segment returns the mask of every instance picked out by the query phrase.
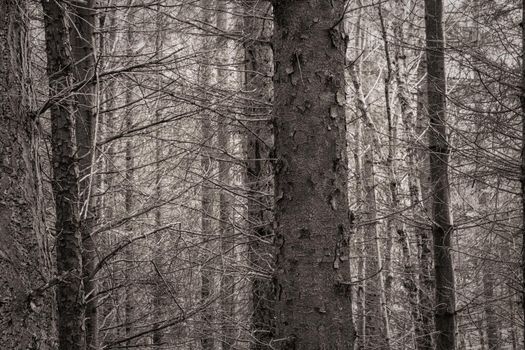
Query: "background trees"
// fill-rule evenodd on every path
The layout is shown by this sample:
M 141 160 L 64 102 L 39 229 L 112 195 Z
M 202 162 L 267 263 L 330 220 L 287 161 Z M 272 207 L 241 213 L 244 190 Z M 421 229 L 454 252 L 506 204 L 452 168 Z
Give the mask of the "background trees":
M 104 349 L 121 348 L 253 349 L 284 348 L 296 339 L 297 344 L 351 344 L 353 336 L 350 316 L 353 312 L 359 348 L 426 349 L 441 345 L 440 324 L 433 320 L 443 301 L 448 304 L 448 334 L 455 333 L 457 349 L 519 349 L 523 347 L 522 278 L 522 95 L 522 3 L 514 1 L 443 2 L 443 38 L 434 39 L 434 2 L 399 0 L 374 3 L 365 1 L 325 2 L 183 1 L 26 2 L 21 0 L 2 2 L 1 33 L 1 118 L 0 223 L 1 343 L 4 347 L 20 347 Z M 441 253 L 433 257 L 432 247 L 446 255 L 447 278 L 440 280 Z M 439 228 L 453 233 L 443 245 Z M 438 113 L 446 103 L 447 119 Z

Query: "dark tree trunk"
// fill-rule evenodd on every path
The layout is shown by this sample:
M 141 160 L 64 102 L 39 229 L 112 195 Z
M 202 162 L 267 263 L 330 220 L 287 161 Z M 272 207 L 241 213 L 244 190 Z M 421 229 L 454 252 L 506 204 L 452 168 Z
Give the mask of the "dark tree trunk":
M 433 224 L 432 229 L 433 235 L 436 299 L 435 313 L 434 317 L 436 329 L 436 350 L 446 350 L 455 349 L 455 330 L 456 326 L 455 315 L 455 287 L 453 266 L 451 251 L 453 229 L 450 212 L 450 192 L 448 174 L 449 148 L 446 131 L 446 84 L 444 50 L 443 13 L 443 5 L 442 0 L 425 0 L 426 41 L 427 53 L 427 69 L 428 83 L 427 88 L 429 117 L 430 121 L 429 136 L 429 150 Z
M 66 11 L 65 4 L 54 1 L 42 0 L 44 18 L 47 61 L 47 71 L 49 82 L 49 94 L 52 101 L 51 110 L 52 137 L 51 141 L 52 151 L 53 187 L 56 217 L 55 227 L 57 238 L 56 246 L 57 254 L 57 270 L 60 280 L 57 286 L 56 296 L 58 308 L 58 330 L 59 350 L 78 350 L 83 349 L 83 308 L 81 241 L 80 233 L 79 216 L 78 174 L 75 133 L 74 99 L 68 93 L 72 85 L 72 64 L 66 19 Z
M 346 43 L 341 29 L 344 1 L 339 0 L 329 1 L 310 0 L 306 1 L 277 1 L 273 2 L 275 23 L 274 48 L 276 75 L 274 79 L 275 147 L 276 162 L 275 171 L 275 219 L 277 258 L 275 285 L 277 296 L 277 349 L 352 349 L 354 339 L 352 314 L 348 243 L 351 225 L 347 194 L 347 162 L 346 158 L 345 91 L 344 75 Z
M 259 350 L 268 349 L 275 332 L 275 318 L 274 309 L 275 297 L 273 291 L 273 285 L 270 278 L 264 277 L 272 272 L 274 255 L 271 243 L 273 237 L 272 218 L 272 200 L 271 195 L 273 188 L 270 157 L 270 151 L 273 144 L 271 122 L 271 109 L 269 105 L 272 100 L 272 86 L 271 77 L 273 73 L 273 57 L 270 42 L 273 29 L 273 25 L 270 21 L 262 19 L 271 15 L 271 4 L 266 1 L 247 1 L 245 7 L 244 31 L 248 37 L 244 42 L 245 66 L 245 86 L 252 104 L 247 108 L 247 113 L 253 120 L 247 124 L 248 128 L 246 138 L 246 180 L 249 193 L 248 204 L 248 221 L 253 237 L 250 241 L 249 251 L 252 268 L 256 271 L 252 280 L 252 333 L 256 340 L 252 345 L 252 350 Z
M 72 27 L 70 31 L 70 36 L 74 66 L 75 81 L 84 83 L 83 87 L 79 90 L 77 95 L 78 111 L 76 121 L 76 138 L 78 150 L 80 179 L 80 216 L 82 244 L 83 278 L 84 293 L 86 297 L 85 312 L 86 344 L 86 350 L 99 349 L 98 328 L 97 295 L 97 283 L 95 278 L 92 274 L 96 264 L 96 249 L 94 240 L 91 234 L 96 218 L 95 207 L 92 192 L 94 178 L 92 176 L 93 144 L 96 125 L 94 106 L 95 86 L 92 80 L 95 68 L 94 45 L 94 38 L 93 33 L 95 25 L 94 0 L 89 0 L 86 4 L 75 6 Z
M 17 350 L 34 349 L 49 350 L 53 336 L 52 317 L 52 297 L 49 289 L 43 289 L 51 274 L 43 220 L 42 204 L 43 200 L 37 160 L 38 131 L 37 123 L 31 118 L 29 95 L 30 83 L 26 26 L 25 1 L 6 0 L 0 2 L 0 191 L 0 278 L 0 348 Z
M 521 134 L 521 176 L 520 180 L 521 184 L 521 209 L 522 220 L 521 235 L 522 239 L 521 252 L 521 268 L 522 272 L 521 281 L 521 306 L 523 310 L 523 317 L 525 317 L 525 1 L 522 1 L 522 7 L 521 40 L 521 92 L 520 96 L 521 110 L 521 125 L 522 129 Z M 525 344 L 525 324 L 522 330 L 523 344 Z

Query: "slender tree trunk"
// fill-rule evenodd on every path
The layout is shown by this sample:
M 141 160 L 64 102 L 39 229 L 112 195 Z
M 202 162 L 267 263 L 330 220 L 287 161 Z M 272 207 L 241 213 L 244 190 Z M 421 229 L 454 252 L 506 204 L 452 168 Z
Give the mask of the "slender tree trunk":
M 125 323 L 125 337 L 131 337 L 133 328 L 135 304 L 137 301 L 134 297 L 133 287 L 134 255 L 134 248 L 131 244 L 125 251 L 126 266 L 125 281 L 124 309 Z M 135 163 L 132 138 L 127 137 L 125 143 L 125 168 L 124 181 L 125 185 L 124 198 L 124 208 L 126 217 L 132 217 L 135 206 L 133 192 L 134 190 L 134 180 L 135 176 L 134 171 Z M 126 33 L 126 56 L 131 59 L 134 53 L 134 36 L 133 25 L 135 17 L 134 8 L 128 8 L 126 19 L 127 24 Z M 125 129 L 130 131 L 133 127 L 133 113 L 131 108 L 126 110 L 125 119 Z M 126 86 L 125 97 L 125 105 L 128 106 L 133 102 L 133 87 L 130 85 Z M 132 218 L 125 224 L 125 229 L 127 233 L 127 239 L 132 239 L 134 235 L 134 224 Z M 125 348 L 129 349 L 134 346 L 133 341 L 130 340 L 125 343 Z M 133 0 L 129 0 L 129 6 L 133 5 Z
M 404 127 L 407 141 L 406 160 L 408 171 L 408 182 L 411 213 L 414 223 L 415 236 L 421 241 L 423 236 L 428 235 L 421 223 L 427 220 L 421 195 L 418 167 L 421 167 L 418 155 L 418 140 L 421 136 L 417 134 L 416 125 L 416 112 L 410 102 L 410 92 L 408 86 L 408 77 L 406 69 L 406 55 L 403 45 L 405 45 L 404 24 L 406 20 L 406 7 L 401 0 L 398 0 L 395 5 L 399 10 L 395 26 L 394 36 L 396 44 L 396 64 L 397 96 L 400 105 L 401 117 Z M 410 250 L 409 234 L 402 231 L 399 238 L 402 246 L 404 271 L 405 275 L 403 283 L 408 295 L 414 327 L 414 335 L 416 350 L 432 350 L 432 344 L 431 329 L 427 329 L 423 320 L 422 308 L 427 309 L 426 314 L 432 310 L 432 304 L 424 305 L 425 301 L 429 301 L 428 297 L 421 296 L 416 277 L 416 268 L 411 259 L 412 254 Z M 425 243 L 425 250 L 428 254 L 423 255 L 420 264 L 429 256 L 430 250 Z M 417 81 L 422 78 L 423 70 L 418 68 Z M 427 272 L 430 268 L 430 263 L 425 263 Z M 426 318 L 431 322 L 431 314 Z M 425 156 L 422 161 L 429 160 Z
M 44 350 L 51 349 L 51 341 L 54 336 L 52 324 L 53 312 L 52 296 L 49 289 L 43 289 L 51 275 L 51 268 L 46 243 L 43 216 L 43 196 L 41 190 L 37 149 L 38 141 L 38 126 L 30 112 L 30 96 L 29 51 L 27 33 L 27 21 L 26 5 L 25 1 L 5 0 L 0 3 L 0 191 L 0 272 L 0 293 L 2 300 L 0 304 L 0 349 L 24 350 L 33 348 Z
M 51 106 L 51 125 L 52 131 L 51 144 L 52 148 L 53 188 L 55 199 L 55 211 L 56 215 L 55 230 L 57 237 L 57 272 L 61 278 L 57 286 L 56 296 L 58 308 L 58 330 L 59 350 L 80 350 L 84 348 L 83 337 L 83 308 L 81 240 L 79 219 L 78 170 L 75 142 L 75 108 L 73 98 L 67 95 L 58 97 L 59 94 L 67 94 L 72 85 L 72 64 L 66 19 L 66 5 L 55 1 L 43 1 L 42 2 L 44 18 L 47 61 L 47 71 L 49 82 L 49 97 L 54 100 Z
M 209 110 L 204 110 L 201 116 L 201 169 L 202 173 L 201 196 L 201 224 L 203 252 L 202 256 L 201 275 L 201 301 L 205 302 L 214 297 L 214 280 L 213 265 L 215 260 L 213 256 L 213 244 L 214 246 L 212 221 L 213 213 L 213 193 L 212 184 L 209 179 L 212 177 L 213 169 L 211 148 L 213 136 L 212 129 L 212 116 Z M 201 344 L 202 350 L 216 350 L 220 344 L 216 339 L 215 323 L 216 319 L 214 314 L 216 305 L 213 301 L 202 313 L 203 326 L 201 330 Z M 203 92 L 203 99 L 208 106 L 212 97 L 208 90 L 212 84 L 213 73 L 210 64 L 211 58 L 209 52 L 203 53 L 203 61 L 199 68 L 199 84 Z M 202 21 L 208 26 L 214 26 L 215 17 L 213 11 L 214 0 L 201 0 L 200 4 L 202 7 Z M 209 40 L 205 40 L 203 50 L 208 51 L 210 42 Z
M 267 1 L 249 1 L 245 3 L 244 32 L 248 37 L 244 42 L 245 66 L 245 86 L 248 93 L 248 99 L 252 101 L 247 108 L 247 114 L 254 120 L 249 122 L 246 134 L 246 179 L 248 190 L 248 223 L 251 236 L 249 247 L 250 262 L 255 273 L 252 279 L 252 333 L 255 339 L 251 346 L 252 350 L 261 350 L 268 349 L 269 345 L 275 334 L 275 316 L 274 309 L 275 297 L 271 280 L 268 276 L 272 271 L 274 255 L 271 244 L 273 236 L 272 219 L 272 199 L 270 195 L 273 190 L 270 156 L 270 151 L 273 144 L 271 122 L 271 109 L 269 105 L 272 100 L 273 53 L 270 44 L 273 27 L 272 21 L 260 19 L 271 15 L 271 4 Z
M 91 233 L 96 220 L 95 205 L 92 195 L 94 148 L 93 144 L 96 131 L 95 103 L 95 85 L 91 80 L 94 74 L 95 65 L 94 48 L 94 38 L 93 33 L 95 25 L 94 0 L 90 0 L 86 3 L 74 8 L 74 16 L 71 16 L 73 21 L 70 31 L 70 36 L 74 66 L 73 72 L 76 82 L 84 82 L 83 87 L 79 90 L 77 95 L 78 111 L 76 121 L 76 139 L 78 150 L 80 180 L 80 202 L 83 272 L 83 282 L 85 297 L 85 314 L 86 350 L 98 349 L 98 328 L 97 295 L 97 283 L 95 277 L 91 276 L 96 264 L 96 246 Z
M 233 306 L 234 308 L 234 280 L 231 266 L 234 260 L 233 254 L 235 245 L 233 228 L 231 223 L 232 215 L 231 210 L 232 200 L 229 192 L 230 174 L 230 133 L 229 122 L 223 117 L 229 114 L 226 110 L 219 118 L 217 134 L 218 161 L 219 201 L 220 258 L 220 269 L 222 274 L 220 278 L 220 297 L 222 322 L 221 327 L 222 350 L 230 350 L 235 340 Z M 227 91 L 231 83 L 228 72 L 228 41 L 224 35 L 218 35 L 216 42 L 219 62 L 217 70 L 217 77 L 218 85 Z M 232 12 L 225 0 L 216 0 L 216 17 L 218 30 L 223 33 L 228 33 L 229 19 L 227 13 Z
M 433 234 L 436 298 L 435 314 L 434 318 L 436 329 L 436 350 L 446 350 L 455 349 L 456 344 L 455 335 L 456 328 L 455 311 L 455 287 L 453 265 L 451 252 L 453 228 L 450 211 L 450 192 L 448 176 L 449 148 L 447 137 L 446 124 L 447 113 L 446 106 L 446 83 L 444 49 L 443 14 L 443 0 L 425 0 L 425 10 L 428 84 L 427 89 L 430 126 L 429 130 L 430 170 L 432 194 L 432 212 L 433 221 L 432 230 Z
M 157 318 L 164 313 L 163 292 L 166 287 L 163 281 L 161 267 L 163 266 L 162 251 L 161 247 L 162 243 L 159 239 L 153 249 L 153 257 L 155 280 L 153 288 L 153 321 L 156 325 Z M 162 198 L 162 170 L 161 163 L 163 156 L 163 142 L 161 141 L 162 133 L 161 129 L 157 128 L 155 132 L 155 196 L 158 207 L 155 210 L 155 226 L 158 230 L 163 224 L 162 208 L 160 205 Z M 156 10 L 155 58 L 160 60 L 164 44 L 163 23 L 161 8 L 159 3 Z M 153 333 L 152 340 L 154 349 L 162 349 L 164 338 L 164 331 L 155 327 Z M 162 116 L 162 100 L 158 99 L 155 114 L 155 122 L 160 123 Z M 157 87 L 160 91 L 162 84 L 160 77 Z
M 321 2 L 311 0 L 307 1 L 277 1 L 273 2 L 275 23 L 274 48 L 276 75 L 274 79 L 275 107 L 275 153 L 276 157 L 275 178 L 275 219 L 277 255 L 275 282 L 277 297 L 277 348 L 311 350 L 323 348 L 330 349 L 352 349 L 354 340 L 352 314 L 348 244 L 351 225 L 347 194 L 347 177 L 344 74 L 346 43 L 341 27 L 344 9 L 344 1 Z
M 417 219 L 417 229 L 416 233 L 418 245 L 418 257 L 419 265 L 418 288 L 419 309 L 420 321 L 424 336 L 421 345 L 426 349 L 433 349 L 433 337 L 435 326 L 433 320 L 434 298 L 433 294 L 434 288 L 434 280 L 432 254 L 432 242 L 431 217 L 432 207 L 430 197 L 430 171 L 429 152 L 418 144 L 423 143 L 426 147 L 425 136 L 428 123 L 426 90 L 427 78 L 423 79 L 424 84 L 418 88 L 417 105 L 417 113 L 415 131 L 411 138 L 411 142 L 414 146 L 414 156 L 418 166 L 415 167 L 417 179 L 419 186 L 415 187 L 414 200 L 419 202 L 417 209 L 414 213 Z M 426 74 L 426 59 L 420 65 L 418 69 L 418 81 Z
M 380 244 L 377 229 L 377 214 L 374 152 L 377 145 L 373 142 L 376 138 L 374 125 L 368 110 L 360 79 L 354 67 L 350 67 L 350 74 L 357 96 L 357 107 L 360 117 L 364 121 L 363 143 L 364 150 L 362 176 L 364 197 L 364 209 L 363 220 L 366 224 L 364 226 L 364 249 L 366 257 L 365 266 L 365 284 L 364 293 L 366 314 L 363 338 L 364 349 L 389 349 L 389 338 L 388 323 L 386 317 L 383 273 Z

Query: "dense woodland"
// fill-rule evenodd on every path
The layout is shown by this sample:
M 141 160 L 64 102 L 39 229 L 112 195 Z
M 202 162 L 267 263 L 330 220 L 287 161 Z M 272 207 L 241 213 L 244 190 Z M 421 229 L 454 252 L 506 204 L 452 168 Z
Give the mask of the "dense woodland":
M 172 349 L 219 350 L 475 350 L 524 350 L 525 196 L 525 34 L 523 2 L 512 0 L 115 0 L 0 0 L 0 349 L 47 350 Z

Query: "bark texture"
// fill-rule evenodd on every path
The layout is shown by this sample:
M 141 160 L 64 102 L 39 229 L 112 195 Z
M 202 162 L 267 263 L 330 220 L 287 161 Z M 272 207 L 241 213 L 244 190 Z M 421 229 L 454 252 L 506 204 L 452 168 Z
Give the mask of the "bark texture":
M 78 170 L 75 134 L 75 102 L 70 93 L 72 85 L 72 64 L 71 53 L 66 22 L 66 11 L 65 4 L 54 1 L 43 0 L 42 4 L 44 16 L 47 62 L 47 71 L 49 82 L 49 94 L 52 102 L 51 111 L 52 136 L 51 141 L 52 150 L 53 190 L 55 198 L 55 203 L 56 223 L 55 221 L 57 271 L 60 278 L 56 291 L 56 297 L 58 309 L 58 328 L 59 350 L 78 350 L 83 349 L 83 308 L 81 241 L 80 235 L 79 214 Z
M 454 349 L 456 344 L 455 335 L 456 326 L 455 313 L 455 286 L 451 252 L 453 228 L 450 212 L 450 191 L 448 175 L 449 148 L 446 127 L 446 83 L 444 49 L 443 16 L 443 0 L 425 0 L 425 6 L 427 69 L 428 83 L 427 87 L 428 105 L 430 125 L 429 131 L 429 150 L 433 224 L 432 228 L 433 236 L 436 301 L 434 318 L 436 330 L 436 350 L 447 350 Z
M 49 289 L 44 289 L 50 274 L 50 263 L 48 258 L 42 211 L 42 196 L 38 172 L 39 168 L 36 148 L 38 141 L 38 126 L 30 114 L 29 88 L 30 80 L 28 60 L 29 52 L 27 45 L 25 17 L 25 1 L 7 0 L 0 2 L 0 247 L 0 330 L 0 348 L 17 350 L 33 349 L 50 350 L 53 335 L 52 318 L 52 297 Z
M 351 222 L 347 194 L 346 130 L 344 109 L 345 99 L 344 66 L 346 40 L 340 28 L 343 17 L 344 1 L 277 1 L 273 2 L 275 23 L 274 44 L 275 76 L 274 80 L 275 146 L 275 226 L 277 257 L 275 280 L 277 303 L 277 349 L 352 349 L 354 339 L 348 254 L 348 246 Z

